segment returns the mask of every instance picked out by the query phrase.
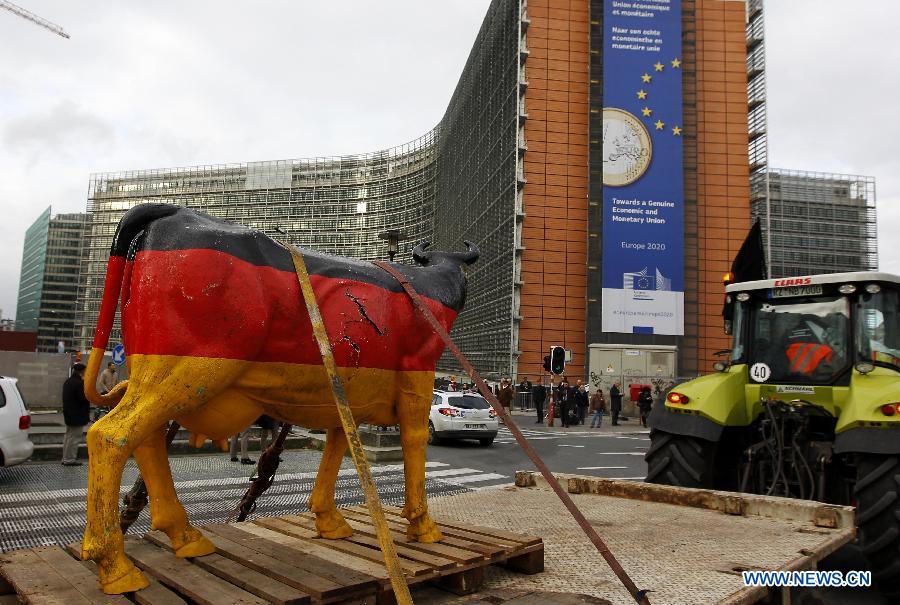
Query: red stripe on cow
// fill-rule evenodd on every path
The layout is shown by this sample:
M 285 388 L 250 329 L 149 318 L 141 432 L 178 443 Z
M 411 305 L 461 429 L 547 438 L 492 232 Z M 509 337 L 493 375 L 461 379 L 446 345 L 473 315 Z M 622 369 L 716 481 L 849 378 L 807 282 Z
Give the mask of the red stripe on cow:
M 111 256 L 108 261 L 104 292 L 101 302 L 101 307 L 98 320 L 98 324 L 93 343 L 94 348 L 105 349 L 108 343 L 109 336 L 115 315 L 124 271 L 125 257 Z
M 130 281 L 130 293 L 122 311 L 126 347 L 129 354 L 177 355 L 307 364 L 322 363 L 295 273 L 254 265 L 223 252 L 205 249 L 167 251 L 141 251 L 136 255 Z M 413 307 L 405 292 L 391 292 L 366 282 L 312 275 L 311 279 L 338 365 L 397 370 L 433 370 L 444 346 Z M 457 312 L 427 297 L 424 301 L 449 331 Z

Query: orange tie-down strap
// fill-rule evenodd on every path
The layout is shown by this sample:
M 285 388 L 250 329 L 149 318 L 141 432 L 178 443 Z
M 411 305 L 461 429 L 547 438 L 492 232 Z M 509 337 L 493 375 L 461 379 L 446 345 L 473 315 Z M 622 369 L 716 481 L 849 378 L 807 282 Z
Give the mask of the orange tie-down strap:
M 396 601 L 400 605 L 412 605 L 413 601 L 402 570 L 393 540 L 382 509 L 375 483 L 368 464 L 338 370 L 302 254 L 294 246 L 283 244 L 290 252 L 316 340 L 318 344 L 325 369 L 329 378 L 332 392 L 362 488 L 383 555 Z
M 639 590 L 607 546 L 574 503 L 569 495 L 560 485 L 536 451 L 528 442 L 505 408 L 501 405 L 475 369 L 458 348 L 406 278 L 388 263 L 376 260 L 374 264 L 389 273 L 399 282 L 410 297 L 416 307 L 443 341 L 477 385 L 479 390 L 504 422 L 526 454 L 606 561 L 612 570 L 639 605 L 650 605 L 646 590 Z

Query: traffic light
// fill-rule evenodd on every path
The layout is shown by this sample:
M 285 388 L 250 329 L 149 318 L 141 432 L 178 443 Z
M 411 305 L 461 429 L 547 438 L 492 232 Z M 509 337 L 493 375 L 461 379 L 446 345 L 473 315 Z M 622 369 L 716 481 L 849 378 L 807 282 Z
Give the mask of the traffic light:
M 566 350 L 560 346 L 552 346 L 550 353 L 550 371 L 554 374 L 560 375 L 563 374 L 565 368 L 566 354 Z
M 544 356 L 544 360 L 543 367 L 545 371 L 550 372 L 551 370 L 550 361 L 551 363 L 551 358 L 548 354 L 548 356 Z

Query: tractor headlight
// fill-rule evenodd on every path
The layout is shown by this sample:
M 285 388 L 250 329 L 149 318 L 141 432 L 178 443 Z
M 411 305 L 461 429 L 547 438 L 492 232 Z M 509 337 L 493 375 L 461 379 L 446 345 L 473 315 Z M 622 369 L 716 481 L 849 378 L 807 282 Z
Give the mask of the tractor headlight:
M 859 373 L 864 375 L 874 371 L 875 367 L 873 363 L 863 361 L 856 363 L 854 367 Z

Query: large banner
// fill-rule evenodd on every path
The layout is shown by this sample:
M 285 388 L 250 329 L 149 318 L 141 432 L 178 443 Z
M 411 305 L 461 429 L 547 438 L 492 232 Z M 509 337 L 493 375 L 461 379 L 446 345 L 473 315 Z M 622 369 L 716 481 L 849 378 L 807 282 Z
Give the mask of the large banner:
M 606 0 L 604 8 L 603 89 L 603 280 L 602 303 L 604 332 L 683 335 L 684 254 L 681 43 L 681 0 Z

